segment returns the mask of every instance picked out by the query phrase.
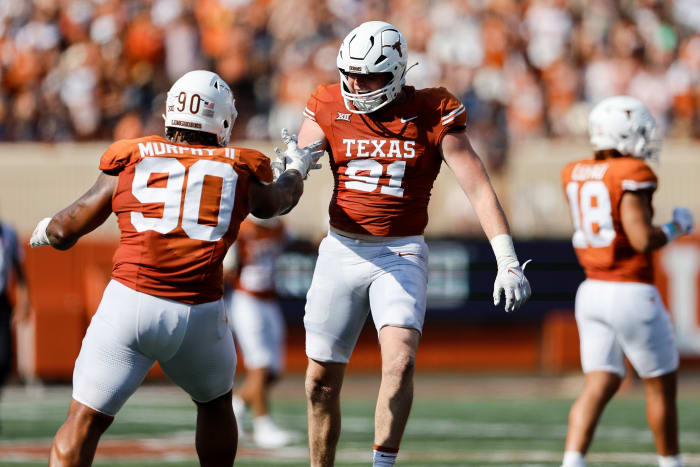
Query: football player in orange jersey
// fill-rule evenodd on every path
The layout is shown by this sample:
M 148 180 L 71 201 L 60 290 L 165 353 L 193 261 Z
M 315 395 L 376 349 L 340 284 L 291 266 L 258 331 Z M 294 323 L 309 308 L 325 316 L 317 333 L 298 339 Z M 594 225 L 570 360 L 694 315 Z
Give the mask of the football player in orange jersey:
M 308 361 L 306 388 L 311 466 L 332 466 L 341 423 L 339 396 L 345 369 L 368 313 L 372 313 L 381 349 L 382 365 L 381 384 L 376 407 L 373 457 L 375 466 L 394 465 L 412 403 L 415 359 L 425 315 L 427 279 L 427 247 L 423 237 L 432 185 L 444 160 L 452 170 L 478 216 L 497 258 L 498 272 L 494 287 L 494 305 L 504 292 L 506 312 L 517 309 L 530 296 L 530 287 L 516 256 L 507 221 L 482 162 L 472 148 L 466 133 L 466 112 L 462 103 L 444 88 L 417 89 L 405 85 L 407 49 L 403 35 L 391 24 L 371 20 L 351 31 L 343 41 L 337 57 L 341 83 L 319 86 L 308 101 L 298 139 L 301 145 L 321 139 L 326 145 L 335 182 L 330 208 L 330 231 L 321 244 L 304 317 Z
M 561 171 L 562 181 L 570 206 L 574 226 L 573 245 L 587 278 L 580 286 L 576 294 L 575 313 L 580 336 L 581 358 L 585 379 L 584 391 L 571 407 L 563 467 L 585 467 L 584 457 L 592 440 L 597 422 L 605 406 L 618 389 L 625 374 L 625 355 L 645 383 L 647 419 L 655 439 L 660 467 L 677 467 L 682 465 L 679 453 L 676 401 L 678 356 L 668 315 L 653 284 L 651 252 L 693 230 L 693 216 L 687 208 L 675 208 L 671 222 L 658 227 L 652 225 L 652 195 L 657 186 L 657 178 L 645 161 L 659 150 L 655 136 L 655 122 L 643 104 L 635 98 L 615 95 L 602 101 L 592 111 L 589 118 L 590 140 L 595 149 L 594 158 L 570 163 Z
M 226 287 L 225 300 L 229 325 L 233 331 L 238 348 L 243 356 L 246 368 L 246 377 L 233 396 L 233 406 L 238 424 L 239 434 L 246 434 L 243 425 L 247 411 L 251 408 L 253 429 L 251 438 L 258 447 L 275 448 L 290 444 L 299 438 L 297 434 L 280 428 L 269 415 L 269 393 L 271 388 L 279 379 L 283 370 L 285 355 L 285 324 L 279 304 L 275 283 L 275 264 L 285 245 L 287 237 L 283 223 L 278 217 L 263 219 L 250 215 L 242 224 L 235 244 L 231 247 L 224 260 L 224 268 Z
M 254 150 L 227 146 L 237 114 L 231 89 L 217 74 L 203 70 L 190 71 L 175 82 L 167 95 L 165 119 L 166 138 L 155 136 L 114 142 L 102 156 L 97 181 L 82 197 L 52 217 L 40 221 L 30 240 L 31 247 L 46 245 L 63 250 L 72 247 L 79 238 L 101 225 L 114 211 L 122 234 L 114 259 L 112 278 L 86 333 L 73 373 L 73 397 L 67 419 L 54 438 L 49 461 L 51 466 L 91 466 L 99 438 L 157 360 L 170 379 L 185 390 L 197 406 L 196 449 L 202 466 L 232 466 L 237 448 L 237 428 L 231 405 L 231 391 L 236 361 L 232 337 L 225 320 L 222 260 L 249 211 L 264 219 L 291 210 L 303 192 L 303 179 L 313 164 L 314 153 L 310 148 L 299 149 L 287 134 L 288 149 L 284 155 L 287 169 L 273 184 L 273 171 L 268 157 Z

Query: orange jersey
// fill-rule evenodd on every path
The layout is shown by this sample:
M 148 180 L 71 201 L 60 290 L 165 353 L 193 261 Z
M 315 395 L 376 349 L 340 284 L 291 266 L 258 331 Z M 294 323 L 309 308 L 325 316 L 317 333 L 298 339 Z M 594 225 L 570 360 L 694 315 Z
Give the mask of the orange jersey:
M 227 249 L 236 238 L 240 224 L 248 213 L 248 192 L 251 181 L 272 182 L 272 172 L 268 158 L 256 151 L 242 148 L 224 148 L 176 144 L 157 135 L 138 139 L 117 141 L 106 150 L 100 161 L 100 171 L 120 177 L 112 201 L 112 210 L 116 214 L 121 234 L 120 244 L 115 254 L 112 277 L 128 287 L 147 294 L 192 304 L 209 302 L 219 299 L 223 293 L 223 277 L 222 262 Z
M 447 132 L 466 128 L 466 112 L 461 102 L 444 88 L 433 88 L 418 90 L 408 86 L 404 87 L 406 98 L 374 113 L 366 115 L 350 113 L 345 107 L 339 84 L 319 86 L 310 98 L 304 111 L 304 116 L 318 124 L 327 136 L 331 167 L 334 177 L 334 192 L 329 206 L 330 223 L 333 227 L 346 232 L 379 236 L 405 236 L 422 234 L 428 222 L 427 208 L 433 183 L 439 172 L 442 160 L 440 146 L 443 137 Z
M 260 223 L 247 219 L 241 225 L 235 247 L 237 249 L 238 265 L 234 286 L 236 290 L 241 290 L 261 298 L 276 298 L 274 271 L 277 258 L 283 251 L 285 240 L 285 231 L 281 222 L 267 223 Z
M 612 281 L 653 283 L 651 255 L 636 252 L 632 247 L 623 229 L 620 214 L 620 205 L 624 192 L 642 191 L 646 190 L 652 192 L 657 188 L 657 178 L 648 165 L 642 160 L 630 156 L 601 160 L 584 160 L 568 164 L 561 172 L 562 183 L 570 206 L 575 232 L 572 240 L 578 258 L 588 278 L 592 279 Z

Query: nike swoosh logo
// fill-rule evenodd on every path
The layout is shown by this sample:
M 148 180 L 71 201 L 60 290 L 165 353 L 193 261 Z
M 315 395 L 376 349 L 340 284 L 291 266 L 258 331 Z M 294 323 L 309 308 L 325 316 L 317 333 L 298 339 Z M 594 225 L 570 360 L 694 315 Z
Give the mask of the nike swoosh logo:
M 413 120 L 417 118 L 419 116 L 412 116 L 414 117 L 403 119 L 405 118 L 400 118 L 401 123 L 406 123 Z
M 521 277 L 516 273 L 516 272 L 511 269 L 508 269 L 507 272 L 512 274 L 519 278 Z
M 407 256 L 416 256 L 412 253 L 406 253 L 398 252 L 398 256 L 402 257 Z

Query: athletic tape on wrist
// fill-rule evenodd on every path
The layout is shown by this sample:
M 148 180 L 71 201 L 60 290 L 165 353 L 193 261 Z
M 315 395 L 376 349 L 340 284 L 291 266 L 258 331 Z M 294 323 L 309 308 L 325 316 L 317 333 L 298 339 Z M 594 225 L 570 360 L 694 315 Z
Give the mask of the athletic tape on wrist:
M 506 234 L 501 234 L 492 238 L 490 241 L 494 254 L 496 258 L 499 270 L 511 266 L 519 264 L 514 248 L 511 235 Z
M 679 225 L 675 222 L 672 221 L 664 224 L 660 227 L 667 239 L 667 242 L 670 243 L 681 235 L 682 231 Z

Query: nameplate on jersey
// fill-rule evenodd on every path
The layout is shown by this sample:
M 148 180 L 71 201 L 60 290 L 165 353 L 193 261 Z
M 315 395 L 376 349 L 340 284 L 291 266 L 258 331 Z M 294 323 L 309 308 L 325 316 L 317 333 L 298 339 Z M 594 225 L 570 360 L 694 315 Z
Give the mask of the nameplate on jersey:
M 197 147 L 169 144 L 161 142 L 156 142 L 150 141 L 145 143 L 139 141 L 138 146 L 141 158 L 149 156 L 154 156 L 168 154 L 185 154 L 201 156 L 214 156 L 217 149 L 223 149 L 223 156 L 232 160 L 235 156 L 235 148 L 224 147 L 224 148 Z
M 380 139 L 347 139 L 343 138 L 343 143 L 346 149 L 345 157 L 350 158 L 399 158 L 410 159 L 415 157 L 415 146 L 416 142 L 412 140 L 400 140 L 394 139 L 390 140 Z

